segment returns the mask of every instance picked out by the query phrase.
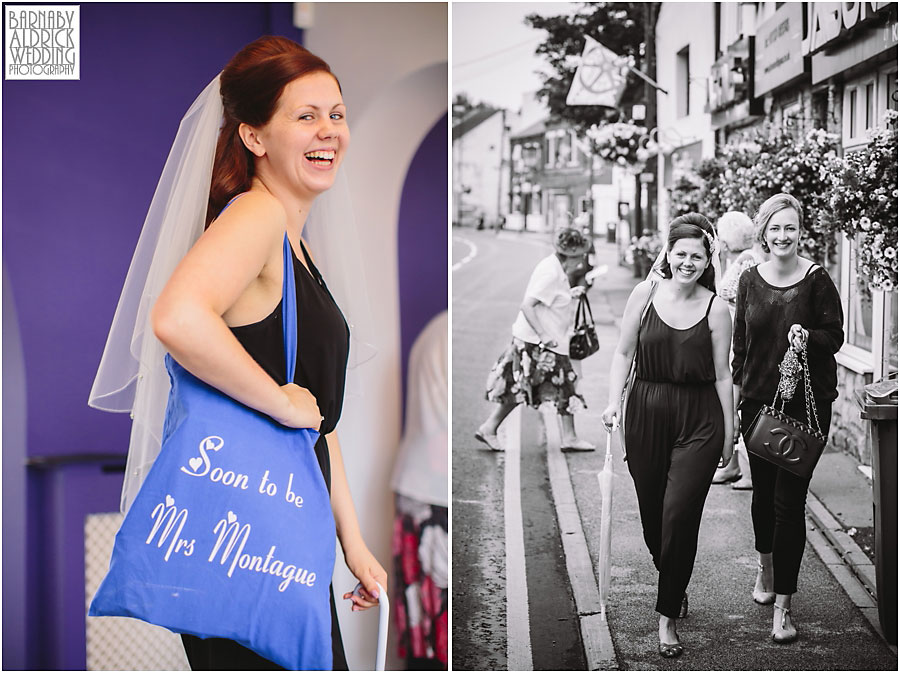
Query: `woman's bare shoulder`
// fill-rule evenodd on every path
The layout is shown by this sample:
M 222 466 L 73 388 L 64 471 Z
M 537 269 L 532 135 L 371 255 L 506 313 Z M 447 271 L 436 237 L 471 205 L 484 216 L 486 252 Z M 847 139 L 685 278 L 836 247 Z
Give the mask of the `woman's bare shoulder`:
M 278 199 L 265 191 L 251 190 L 237 196 L 210 226 L 224 228 L 244 230 L 249 229 L 257 233 L 281 234 L 285 231 L 287 217 L 284 207 Z

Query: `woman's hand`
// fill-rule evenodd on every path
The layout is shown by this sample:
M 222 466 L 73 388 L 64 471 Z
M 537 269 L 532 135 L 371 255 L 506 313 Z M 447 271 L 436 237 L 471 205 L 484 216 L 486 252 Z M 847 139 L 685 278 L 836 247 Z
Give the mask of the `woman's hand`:
M 585 293 L 587 288 L 581 285 L 577 285 L 570 288 L 570 295 L 573 297 L 579 297 Z
M 602 421 L 608 432 L 611 432 L 614 426 L 618 426 L 621 418 L 621 404 L 615 403 L 611 404 L 602 412 L 601 417 Z
M 354 576 L 358 579 L 362 586 L 357 593 L 351 592 L 344 593 L 343 598 L 353 603 L 351 610 L 356 611 L 365 610 L 378 605 L 379 591 L 376 582 L 380 584 L 387 592 L 387 574 L 381 565 L 364 544 L 360 542 L 358 546 L 349 549 L 345 549 L 344 554 L 346 565 Z
M 309 390 L 292 383 L 281 386 L 281 390 L 285 396 L 285 409 L 281 416 L 274 419 L 286 427 L 297 428 L 310 428 L 318 431 L 323 419 L 315 398 Z
M 808 340 L 809 334 L 808 330 L 804 329 L 800 324 L 792 324 L 788 334 L 788 339 L 789 343 L 794 350 L 799 352 L 806 348 Z
M 724 467 L 728 465 L 732 457 L 734 452 L 734 448 L 735 444 L 732 438 L 726 438 L 724 442 L 722 453 L 722 457 L 718 467 Z

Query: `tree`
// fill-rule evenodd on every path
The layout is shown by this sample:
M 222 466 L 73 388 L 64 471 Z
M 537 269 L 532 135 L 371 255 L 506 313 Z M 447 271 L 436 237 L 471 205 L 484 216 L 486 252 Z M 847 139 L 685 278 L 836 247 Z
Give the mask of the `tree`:
M 629 72 L 625 91 L 618 110 L 599 106 L 567 106 L 565 102 L 585 43 L 584 36 L 589 35 L 617 54 L 632 57 L 638 70 L 646 53 L 644 42 L 645 22 L 649 21 L 652 35 L 658 13 L 658 3 L 613 2 L 585 3 L 572 15 L 549 16 L 529 15 L 525 20 L 534 28 L 548 32 L 547 39 L 537 47 L 536 53 L 545 57 L 555 72 L 544 76 L 543 85 L 537 95 L 545 98 L 554 120 L 570 122 L 582 133 L 593 124 L 630 118 L 630 114 L 621 115 L 620 109 L 630 111 L 632 105 L 645 99 L 645 83 L 636 74 Z M 655 61 L 649 61 L 649 76 L 655 79 Z

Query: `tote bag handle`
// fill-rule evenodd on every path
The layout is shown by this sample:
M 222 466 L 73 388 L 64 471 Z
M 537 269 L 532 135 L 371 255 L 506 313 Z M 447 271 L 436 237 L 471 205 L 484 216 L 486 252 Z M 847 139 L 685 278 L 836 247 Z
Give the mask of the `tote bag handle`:
M 296 290 L 292 248 L 286 231 L 284 238 L 283 247 L 283 276 L 282 299 L 283 334 L 286 368 L 286 382 L 291 384 L 294 380 L 296 366 L 297 344 L 297 323 Z

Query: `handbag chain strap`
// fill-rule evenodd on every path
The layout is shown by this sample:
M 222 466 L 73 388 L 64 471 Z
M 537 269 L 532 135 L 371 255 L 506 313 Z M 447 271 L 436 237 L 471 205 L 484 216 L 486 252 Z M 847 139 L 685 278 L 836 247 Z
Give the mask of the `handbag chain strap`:
M 815 422 L 815 430 L 822 435 L 821 427 L 817 415 L 811 388 L 811 380 L 808 365 L 808 361 L 806 347 L 801 351 L 800 358 L 802 363 L 804 376 L 804 386 L 805 400 L 807 415 L 807 423 L 811 424 L 814 419 Z
M 821 428 L 815 406 L 812 392 L 806 345 L 804 344 L 800 351 L 794 351 L 792 346 L 788 346 L 785 356 L 779 368 L 781 376 L 771 406 L 783 413 L 786 401 L 793 396 L 793 392 L 798 382 L 796 377 L 802 372 L 806 413 L 808 425 L 821 435 Z M 781 398 L 780 409 L 777 405 L 779 397 Z

